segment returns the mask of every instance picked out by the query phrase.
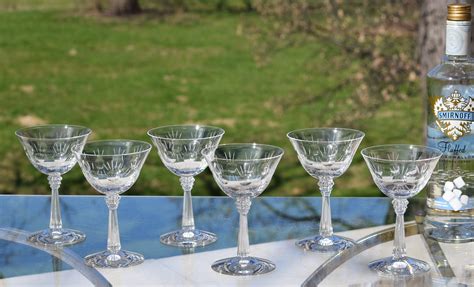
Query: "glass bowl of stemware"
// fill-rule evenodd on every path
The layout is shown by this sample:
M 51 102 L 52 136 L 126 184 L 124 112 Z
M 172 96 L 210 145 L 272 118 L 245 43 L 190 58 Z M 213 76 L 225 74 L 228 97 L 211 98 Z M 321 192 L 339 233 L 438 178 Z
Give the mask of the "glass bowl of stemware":
M 213 233 L 195 228 L 193 212 L 191 191 L 195 180 L 194 177 L 204 171 L 207 167 L 207 163 L 202 154 L 202 150 L 208 148 L 212 150 L 217 147 L 224 133 L 223 129 L 211 126 L 195 125 L 173 125 L 169 126 L 160 127 L 149 130 L 148 134 L 157 148 L 159 156 L 166 168 L 174 174 L 180 177 L 180 182 L 184 192 L 183 203 L 182 224 L 181 229 L 164 234 L 160 236 L 160 240 L 163 244 L 187 248 L 191 248 L 211 244 L 217 240 L 217 236 Z
M 216 182 L 223 192 L 234 200 L 238 211 L 240 219 L 238 239 L 237 256 L 216 261 L 212 266 L 213 270 L 222 274 L 242 276 L 263 274 L 271 271 L 275 269 L 275 264 L 266 259 L 250 256 L 249 251 L 248 223 L 247 216 L 251 206 L 251 200 L 261 194 L 268 186 L 279 162 L 284 153 L 283 149 L 275 146 L 254 143 L 252 144 L 229 144 L 221 145 L 214 151 L 209 149 L 203 151 L 211 171 Z
M 331 218 L 330 201 L 330 196 L 334 183 L 334 179 L 342 175 L 347 170 L 351 163 L 354 155 L 365 134 L 358 130 L 342 128 L 310 128 L 291 131 L 287 135 L 297 153 L 300 162 L 309 175 L 318 180 L 318 184 L 322 195 L 322 205 L 321 216 L 318 235 L 295 242 L 297 246 L 309 251 L 324 252 L 335 252 L 352 247 L 354 243 L 351 239 L 340 236 L 334 235 Z
M 63 228 L 61 216 L 58 190 L 60 186 L 63 175 L 71 170 L 76 165 L 76 158 L 74 157 L 73 148 L 81 151 L 91 131 L 89 128 L 74 125 L 57 124 L 51 125 L 37 126 L 19 129 L 15 133 L 20 141 L 27 156 L 32 165 L 39 171 L 48 176 L 48 181 L 52 192 L 51 199 L 51 211 L 49 228 L 34 233 L 27 238 L 32 243 L 49 246 L 64 246 L 79 243 L 85 239 L 85 234 L 79 231 L 70 229 Z
M 85 259 L 86 264 L 93 267 L 110 268 L 126 267 L 136 265 L 142 263 L 144 259 L 143 255 L 121 249 L 117 210 L 119 205 L 120 194 L 130 189 L 137 180 L 144 163 L 152 147 L 151 144 L 142 141 L 130 140 L 103 140 L 90 142 L 85 145 L 83 150 L 75 153 L 82 171 L 86 179 L 92 187 L 100 193 L 105 195 L 105 200 L 109 210 L 107 250 L 86 256 Z
M 423 261 L 406 256 L 406 251 L 404 227 L 404 214 L 407 208 L 408 202 L 408 198 L 412 197 L 419 193 L 427 184 L 435 167 L 443 152 L 436 149 L 423 146 L 409 145 L 385 145 L 369 147 L 362 150 L 362 154 L 371 173 L 373 179 L 380 191 L 393 200 L 392 201 L 396 215 L 395 233 L 393 253 L 391 257 L 383 258 L 369 263 L 369 268 L 383 276 L 395 277 L 402 276 L 411 276 L 425 273 L 430 270 L 429 264 Z

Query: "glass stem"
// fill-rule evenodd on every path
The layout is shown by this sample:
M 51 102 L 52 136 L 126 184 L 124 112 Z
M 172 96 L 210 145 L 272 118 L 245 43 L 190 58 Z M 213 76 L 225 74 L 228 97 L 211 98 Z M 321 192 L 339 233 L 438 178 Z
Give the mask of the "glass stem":
M 237 209 L 239 213 L 239 218 L 240 222 L 239 225 L 238 242 L 237 255 L 242 259 L 243 259 L 249 256 L 249 247 L 248 224 L 248 220 L 247 216 L 251 205 L 251 201 L 250 197 L 236 197 L 236 203 Z
M 319 232 L 320 236 L 325 237 L 329 237 L 333 235 L 333 232 L 331 216 L 330 200 L 330 196 L 334 183 L 333 178 L 329 177 L 320 177 L 318 183 L 322 197 L 322 208 L 321 215 Z
M 404 225 L 404 214 L 407 208 L 408 204 L 408 199 L 394 199 L 392 202 L 396 215 L 395 234 L 394 239 L 393 256 L 392 254 L 393 259 L 397 260 L 402 258 L 406 256 L 405 234 Z
M 108 194 L 105 199 L 109 210 L 108 234 L 107 245 L 108 250 L 111 254 L 107 259 L 113 261 L 118 260 L 121 258 L 118 254 L 121 249 L 120 237 L 118 221 L 117 209 L 119 205 L 120 196 L 117 194 Z
M 51 207 L 50 222 L 49 226 L 52 237 L 55 238 L 60 237 L 62 232 L 62 223 L 58 192 L 62 178 L 58 172 L 57 174 L 48 175 L 48 179 L 52 193 L 51 200 Z
M 195 229 L 193 211 L 191 190 L 192 190 L 195 179 L 192 177 L 180 177 L 180 182 L 182 187 L 184 191 L 183 205 L 182 222 L 182 229 L 188 231 L 192 231 Z

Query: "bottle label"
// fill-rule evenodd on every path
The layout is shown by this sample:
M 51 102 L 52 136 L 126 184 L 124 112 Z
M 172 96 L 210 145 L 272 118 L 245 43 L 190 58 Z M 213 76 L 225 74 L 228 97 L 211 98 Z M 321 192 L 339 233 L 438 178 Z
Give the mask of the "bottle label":
M 449 21 L 448 19 L 446 27 L 446 55 L 461 56 L 469 54 L 469 46 L 471 34 L 470 32 L 471 26 L 471 21 Z
M 463 96 L 458 89 L 454 89 L 449 95 L 434 97 L 433 106 L 433 111 L 436 118 L 436 123 L 440 130 L 448 137 L 455 142 L 464 136 L 470 134 L 474 119 L 474 99 L 468 95 Z M 464 91 L 469 94 L 467 90 Z

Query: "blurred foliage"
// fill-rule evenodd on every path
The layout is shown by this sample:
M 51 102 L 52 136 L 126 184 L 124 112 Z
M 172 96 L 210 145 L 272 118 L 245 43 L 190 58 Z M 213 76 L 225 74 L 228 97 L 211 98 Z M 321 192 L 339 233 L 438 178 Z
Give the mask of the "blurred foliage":
M 323 96 L 348 85 L 354 87 L 351 97 L 333 101 L 327 112 L 335 112 L 327 125 L 346 125 L 356 120 L 370 117 L 383 103 L 394 100 L 405 100 L 409 96 L 418 96 L 419 91 L 418 74 L 418 67 L 415 55 L 416 45 L 417 20 L 419 11 L 418 2 L 408 0 L 394 1 L 345 0 L 255 0 L 254 7 L 263 18 L 265 24 L 254 27 L 252 36 L 255 40 L 255 60 L 262 65 L 266 63 L 274 52 L 289 46 L 310 45 L 315 42 L 324 42 L 326 46 L 325 55 L 316 55 L 307 61 L 316 65 L 321 60 L 330 61 L 334 71 L 351 70 L 351 75 L 330 88 L 319 91 L 304 91 L 281 105 L 288 108 L 295 104 L 314 101 Z M 331 49 L 337 49 L 342 57 L 331 57 Z M 350 107 L 350 112 L 339 108 L 341 106 Z M 352 63 L 361 63 L 354 71 Z

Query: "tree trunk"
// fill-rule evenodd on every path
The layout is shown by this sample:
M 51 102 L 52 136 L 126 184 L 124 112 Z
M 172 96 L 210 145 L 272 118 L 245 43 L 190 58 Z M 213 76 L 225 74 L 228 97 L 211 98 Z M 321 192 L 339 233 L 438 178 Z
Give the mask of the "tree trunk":
M 140 12 L 141 10 L 138 0 L 110 0 L 109 14 L 113 15 L 118 16 L 134 14 Z
M 218 11 L 223 11 L 226 7 L 227 1 L 225 0 L 219 0 L 216 5 L 217 12 Z
M 246 0 L 244 1 L 245 3 L 246 11 L 248 12 L 253 11 L 253 9 L 252 0 Z
M 447 0 L 441 0 L 437 1 L 423 0 L 421 6 L 421 10 L 419 22 L 418 37 L 418 54 L 420 66 L 421 77 L 424 78 L 427 72 L 430 69 L 440 62 L 444 54 L 445 40 L 445 26 L 447 14 Z

